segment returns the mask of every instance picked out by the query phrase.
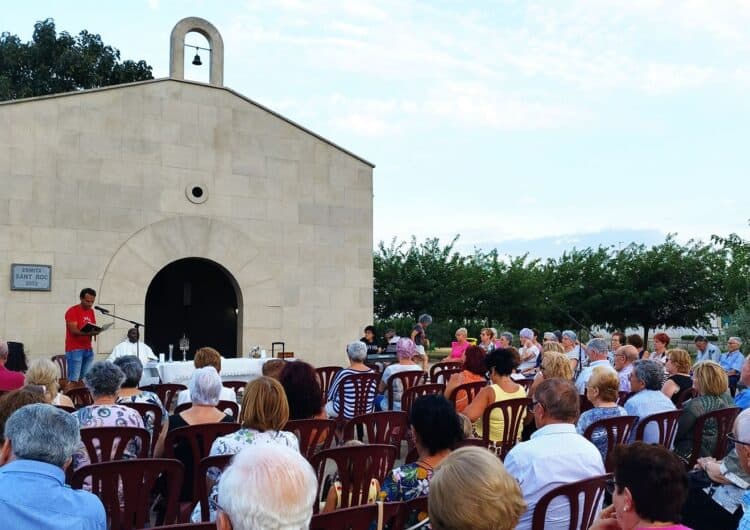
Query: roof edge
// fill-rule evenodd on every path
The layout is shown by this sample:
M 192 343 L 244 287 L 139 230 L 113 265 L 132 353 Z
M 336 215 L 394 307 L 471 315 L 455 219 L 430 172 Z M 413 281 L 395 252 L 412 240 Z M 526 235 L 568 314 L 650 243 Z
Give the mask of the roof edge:
M 332 141 L 316 133 L 294 121 L 261 104 L 226 86 L 217 86 L 191 80 L 177 79 L 168 77 L 146 80 L 94 88 L 77 91 L 59 93 L 20 99 L 4 101 L 0 102 L 0 107 L 15 104 L 32 102 L 42 100 L 74 96 L 86 93 L 90 93 L 142 85 L 158 83 L 168 81 L 193 85 L 218 90 L 223 90 L 233 95 L 286 122 L 291 125 L 342 152 L 373 168 L 377 166 L 366 159 L 344 148 Z

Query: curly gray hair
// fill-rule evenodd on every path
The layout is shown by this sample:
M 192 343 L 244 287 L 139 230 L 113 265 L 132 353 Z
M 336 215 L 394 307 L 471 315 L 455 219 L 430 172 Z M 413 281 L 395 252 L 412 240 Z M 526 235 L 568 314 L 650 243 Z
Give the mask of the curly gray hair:
M 126 388 L 133 388 L 138 387 L 140 381 L 143 373 L 143 366 L 139 358 L 133 355 L 125 355 L 114 360 L 114 364 L 122 370 L 125 376 L 125 380 L 121 385 Z
M 663 382 L 665 376 L 664 371 L 664 367 L 660 362 L 651 360 L 638 360 L 633 363 L 633 373 L 637 380 L 641 381 L 645 385 L 645 389 L 650 390 L 661 390 Z
M 91 368 L 84 377 L 84 382 L 87 387 L 95 398 L 102 396 L 111 396 L 116 395 L 125 379 L 125 375 L 121 369 L 113 363 L 108 361 L 99 361 L 92 364 Z

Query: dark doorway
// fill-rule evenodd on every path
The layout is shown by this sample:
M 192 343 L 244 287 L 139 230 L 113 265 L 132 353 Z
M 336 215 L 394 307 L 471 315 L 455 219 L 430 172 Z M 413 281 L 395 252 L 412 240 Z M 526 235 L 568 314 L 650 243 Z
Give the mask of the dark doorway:
M 145 339 L 155 352 L 168 354 L 168 344 L 174 344 L 173 360 L 182 360 L 182 353 L 179 349 L 179 340 L 185 333 L 190 343 L 187 359 L 191 359 L 198 348 L 208 346 L 215 348 L 225 357 L 236 357 L 238 349 L 239 292 L 234 279 L 223 267 L 212 261 L 201 258 L 185 258 L 171 263 L 158 272 L 149 285 L 146 297 L 145 320 Z

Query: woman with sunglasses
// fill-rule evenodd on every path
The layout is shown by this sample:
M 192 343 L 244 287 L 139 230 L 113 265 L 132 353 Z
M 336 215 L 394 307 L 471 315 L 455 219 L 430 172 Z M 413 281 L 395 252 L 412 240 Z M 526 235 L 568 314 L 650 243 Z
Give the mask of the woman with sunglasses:
M 661 446 L 636 442 L 630 445 L 619 445 L 613 450 L 614 478 L 609 481 L 607 486 L 612 498 L 612 504 L 601 512 L 596 522 L 589 530 L 646 530 L 650 529 L 673 530 L 691 530 L 686 526 L 679 524 L 681 508 L 687 497 L 688 480 L 684 465 L 677 456 Z

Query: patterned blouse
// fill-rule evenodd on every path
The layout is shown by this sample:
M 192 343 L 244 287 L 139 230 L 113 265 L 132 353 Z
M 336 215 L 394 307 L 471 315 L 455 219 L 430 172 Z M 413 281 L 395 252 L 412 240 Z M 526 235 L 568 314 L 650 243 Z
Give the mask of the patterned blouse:
M 165 408 L 158 395 L 150 391 L 142 391 L 139 394 L 131 396 L 122 396 L 117 399 L 116 403 L 143 403 L 157 405 L 162 411 L 162 422 L 164 423 L 168 417 L 168 413 Z M 154 432 L 154 418 L 152 413 L 148 413 L 146 416 L 146 423 L 145 427 L 149 432 L 149 433 L 153 438 Z M 156 433 L 158 437 L 160 433 Z
M 429 482 L 433 475 L 433 469 L 425 467 L 418 462 L 394 468 L 385 479 L 378 499 L 386 502 L 407 501 L 420 496 L 426 496 L 429 492 Z M 407 526 L 411 526 L 423 520 L 427 517 L 427 513 L 420 513 L 412 512 L 407 517 Z M 423 528 L 432 528 L 429 524 Z
M 706 413 L 725 408 L 735 406 L 730 393 L 727 391 L 720 396 L 714 395 L 701 395 L 686 402 L 679 420 L 674 446 L 674 452 L 683 457 L 687 458 L 691 456 L 693 445 L 694 428 L 697 418 Z M 700 457 L 707 456 L 711 454 L 716 444 L 717 432 L 716 420 L 711 420 L 705 424 L 703 433 Z
M 406 501 L 429 493 L 429 482 L 433 474 L 433 470 L 422 466 L 417 462 L 394 468 L 386 478 L 383 483 L 380 496 L 381 500 L 388 502 Z
M 595 422 L 602 419 L 628 415 L 626 411 L 621 405 L 616 407 L 595 407 L 581 414 L 576 425 L 577 432 L 582 435 L 589 426 Z M 591 441 L 597 448 L 601 454 L 604 461 L 606 461 L 608 445 L 608 438 L 606 429 L 602 427 L 595 429 L 592 434 Z
M 92 405 L 81 408 L 72 414 L 78 419 L 81 429 L 101 427 L 137 427 L 144 428 L 142 417 L 136 410 L 122 405 L 112 404 L 114 405 Z M 74 452 L 72 464 L 74 470 L 91 463 L 90 459 L 83 442 L 80 442 Z M 129 441 L 123 455 L 125 459 L 136 458 L 141 449 L 140 440 L 134 439 Z
M 293 433 L 285 431 L 269 431 L 261 432 L 248 428 L 242 428 L 233 433 L 217 438 L 212 444 L 209 456 L 222 455 L 235 455 L 247 447 L 255 445 L 278 444 L 299 451 L 299 441 Z M 218 483 L 222 472 L 217 468 L 209 468 L 207 478 L 215 482 L 209 495 L 210 521 L 216 521 L 216 510 L 218 494 Z M 201 522 L 200 504 L 197 504 L 192 513 L 191 522 Z

